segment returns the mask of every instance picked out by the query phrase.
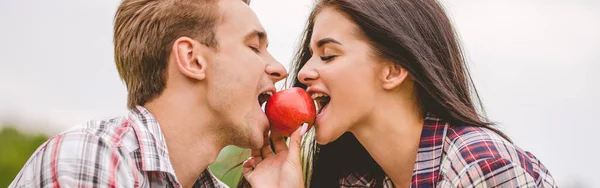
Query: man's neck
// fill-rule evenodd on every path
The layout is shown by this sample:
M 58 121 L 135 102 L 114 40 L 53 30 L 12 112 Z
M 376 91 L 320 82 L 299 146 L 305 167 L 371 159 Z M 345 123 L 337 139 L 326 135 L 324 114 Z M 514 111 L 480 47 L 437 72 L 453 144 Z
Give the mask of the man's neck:
M 203 171 L 211 164 L 215 161 L 219 153 L 225 146 L 219 139 L 215 129 L 210 127 L 216 125 L 212 117 L 208 116 L 210 113 L 208 109 L 199 108 L 188 101 L 177 101 L 179 97 L 173 97 L 168 100 L 160 99 L 155 100 L 145 106 L 156 118 L 164 135 L 170 160 L 178 180 L 184 187 L 191 187 Z

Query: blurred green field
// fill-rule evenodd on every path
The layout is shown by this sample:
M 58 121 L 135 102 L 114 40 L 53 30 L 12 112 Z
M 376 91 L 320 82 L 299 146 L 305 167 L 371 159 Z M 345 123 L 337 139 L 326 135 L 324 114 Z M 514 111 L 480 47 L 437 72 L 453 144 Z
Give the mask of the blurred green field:
M 7 187 L 12 181 L 33 152 L 44 142 L 49 138 L 47 135 L 39 134 L 25 134 L 17 130 L 14 125 L 3 125 L 0 131 L 0 187 Z M 222 150 L 214 164 L 210 165 L 210 168 L 215 175 L 225 183 L 231 187 L 235 187 L 241 176 L 241 166 L 234 168 L 236 165 L 242 162 L 249 157 L 249 150 L 245 150 L 234 146 L 228 146 Z
M 237 147 L 233 146 L 228 146 L 222 150 L 217 159 L 210 167 L 211 171 L 222 181 L 231 187 L 236 187 L 239 180 L 242 175 L 241 163 L 245 160 L 250 156 L 250 150 Z

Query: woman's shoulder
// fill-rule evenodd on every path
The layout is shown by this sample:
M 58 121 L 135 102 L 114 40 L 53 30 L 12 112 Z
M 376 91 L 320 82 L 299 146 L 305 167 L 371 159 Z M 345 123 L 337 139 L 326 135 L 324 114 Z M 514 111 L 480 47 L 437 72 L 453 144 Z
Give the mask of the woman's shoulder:
M 450 125 L 448 128 L 446 138 L 446 144 L 461 151 L 475 152 L 477 154 L 484 155 L 480 157 L 491 157 L 496 155 L 509 153 L 513 152 L 517 149 L 516 146 L 495 132 L 490 129 L 482 127 L 468 126 L 460 126 Z
M 444 155 L 441 168 L 441 172 L 445 183 L 450 183 L 450 185 L 466 185 L 481 184 L 489 186 L 515 185 L 529 187 L 555 187 L 554 180 L 544 165 L 532 154 L 520 148 L 490 129 L 482 127 L 466 126 L 449 126 L 444 144 Z

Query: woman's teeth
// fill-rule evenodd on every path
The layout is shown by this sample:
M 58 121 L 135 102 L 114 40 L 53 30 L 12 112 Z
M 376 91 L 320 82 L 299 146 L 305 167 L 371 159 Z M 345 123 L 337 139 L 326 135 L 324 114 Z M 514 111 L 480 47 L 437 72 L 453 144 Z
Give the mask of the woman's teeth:
M 325 106 L 329 103 L 331 97 L 326 94 L 322 93 L 313 93 L 311 96 L 311 97 L 315 102 L 317 109 L 317 114 L 321 113 L 321 112 Z

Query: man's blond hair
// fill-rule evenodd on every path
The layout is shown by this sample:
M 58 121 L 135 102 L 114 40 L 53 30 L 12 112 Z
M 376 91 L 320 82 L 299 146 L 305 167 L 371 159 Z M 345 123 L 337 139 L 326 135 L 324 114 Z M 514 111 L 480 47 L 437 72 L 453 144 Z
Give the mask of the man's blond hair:
M 128 93 L 128 108 L 133 108 L 137 105 L 143 105 L 159 96 L 166 86 L 167 72 L 167 63 L 174 41 L 181 37 L 189 37 L 209 47 L 217 48 L 218 44 L 215 37 L 215 29 L 221 17 L 218 9 L 217 0 L 124 0 L 120 5 L 115 15 L 114 22 L 114 50 L 115 60 L 120 77 L 125 82 Z M 250 0 L 243 0 L 248 4 Z

